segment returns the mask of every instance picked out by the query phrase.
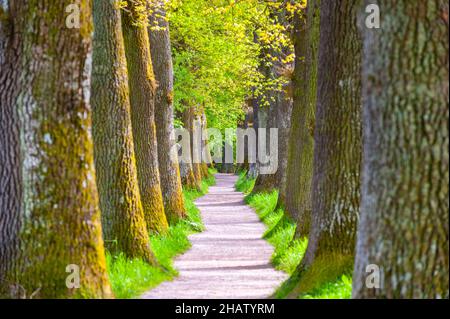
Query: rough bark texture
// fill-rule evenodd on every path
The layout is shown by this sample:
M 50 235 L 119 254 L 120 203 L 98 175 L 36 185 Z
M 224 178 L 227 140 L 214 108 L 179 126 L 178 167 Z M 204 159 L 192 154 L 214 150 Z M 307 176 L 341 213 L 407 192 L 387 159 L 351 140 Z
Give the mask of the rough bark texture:
M 105 241 L 110 250 L 122 252 L 131 258 L 141 258 L 150 262 L 154 260 L 149 244 L 149 239 L 140 197 L 137 178 L 131 123 L 127 70 L 121 26 L 121 18 L 120 11 L 110 1 L 94 0 L 94 22 L 95 28 L 94 43 L 92 93 L 94 150 L 95 154 L 95 163 L 102 216 L 103 232 Z
M 364 159 L 361 216 L 359 227 L 357 250 L 353 287 L 353 297 L 358 298 L 449 298 L 449 210 L 448 193 L 449 137 L 448 133 L 449 107 L 449 44 L 448 1 L 435 0 L 422 2 L 402 1 L 377 1 L 383 12 L 381 29 L 363 29 L 364 41 L 363 86 L 364 116 Z M 366 267 L 372 264 L 379 265 L 381 272 L 381 289 L 369 289 L 366 285 Z
M 1 7 L 2 3 L 0 1 L 0 6 L 2 13 L 0 24 L 0 97 L 1 104 L 0 111 L 0 221 L 0 294 L 7 292 L 6 274 L 14 269 L 14 262 L 17 256 L 18 252 L 20 225 L 21 218 L 20 217 L 22 202 L 22 185 L 20 147 L 20 123 L 18 111 L 16 104 L 17 96 L 20 92 L 19 68 L 21 63 L 20 56 L 20 47 L 14 45 L 14 39 L 11 35 L 11 31 L 10 26 L 12 21 L 17 19 L 17 17 L 8 17 L 6 8 Z
M 168 225 L 164 209 L 158 164 L 157 138 L 155 124 L 155 81 L 151 56 L 149 38 L 146 25 L 141 22 L 136 11 L 136 6 L 143 3 L 128 1 L 127 11 L 122 11 L 122 26 L 127 63 L 131 110 L 131 118 L 138 179 L 142 205 L 147 226 L 150 233 L 163 233 L 167 231 Z
M 165 11 L 161 9 L 154 12 L 150 17 L 150 26 L 159 25 L 162 29 L 155 30 L 149 29 L 151 53 L 157 86 L 155 100 L 155 109 L 156 129 L 158 144 L 158 152 L 159 168 L 161 180 L 161 187 L 166 215 L 170 223 L 174 223 L 186 216 L 183 198 L 179 164 L 178 163 L 178 155 L 174 148 L 175 141 L 174 134 L 173 83 L 173 64 L 172 60 L 169 30 L 169 26 L 165 18 Z
M 316 114 L 315 143 L 312 198 L 312 212 L 311 227 L 307 251 L 302 264 L 308 266 L 319 259 L 327 259 L 326 267 L 333 268 L 338 257 L 353 259 L 360 198 L 361 128 L 361 61 L 362 42 L 360 41 L 356 23 L 359 4 L 353 0 L 334 1 L 330 0 L 322 0 L 320 10 L 321 17 L 320 28 L 317 107 Z
M 1 214 L 0 225 L 0 266 L 7 259 L 8 273 L 5 280 L 0 285 L 7 288 L 13 298 L 65 298 L 74 297 L 99 298 L 111 296 L 107 277 L 93 161 L 92 142 L 90 135 L 91 111 L 88 99 L 91 69 L 92 25 L 90 0 L 46 2 L 33 0 L 29 1 L 14 1 L 9 3 L 8 22 L 14 26 L 14 33 L 9 34 L 0 76 L 1 124 L 0 140 L 2 161 L 0 177 L 1 190 L 0 203 Z M 81 28 L 74 29 L 65 28 L 65 8 L 70 4 L 79 4 L 81 15 Z M 78 265 L 80 272 L 80 289 L 69 289 L 66 285 L 66 267 L 71 264 Z
M 277 113 L 278 143 L 278 169 L 276 175 L 276 183 L 279 193 L 277 207 L 285 207 L 287 184 L 287 171 L 288 155 L 289 137 L 291 125 L 291 120 L 293 105 L 293 99 L 289 94 L 292 84 L 290 79 L 287 79 L 288 82 L 283 89 L 284 91 L 279 94 L 278 101 Z
M 308 236 L 310 227 L 311 215 L 311 189 L 313 169 L 314 137 L 315 114 L 317 90 L 317 69 L 320 17 L 320 0 L 310 1 L 304 15 L 295 17 L 294 42 L 296 58 L 293 81 L 294 91 L 294 104 L 292 115 L 288 158 L 286 196 L 285 209 L 287 215 L 297 221 L 297 236 L 301 237 Z

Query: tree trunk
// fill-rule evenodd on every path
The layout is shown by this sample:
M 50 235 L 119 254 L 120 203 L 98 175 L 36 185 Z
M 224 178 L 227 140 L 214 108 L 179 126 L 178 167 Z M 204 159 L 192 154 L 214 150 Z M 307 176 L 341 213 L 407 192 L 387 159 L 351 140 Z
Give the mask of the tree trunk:
M 2 167 L 0 174 L 1 195 L 0 200 L 1 217 L 0 222 L 0 270 L 7 266 L 6 280 L 0 284 L 8 287 L 12 298 L 64 298 L 73 297 L 96 298 L 110 297 L 111 293 L 107 277 L 96 186 L 90 133 L 91 115 L 89 101 L 89 81 L 91 72 L 92 26 L 90 1 L 65 0 L 54 2 L 18 1 L 9 2 L 8 21 L 14 28 L 14 32 L 6 41 L 5 53 L 0 76 L 1 124 L 0 137 Z M 80 28 L 66 28 L 64 10 L 70 4 L 79 4 L 82 22 Z M 80 288 L 69 288 L 66 284 L 68 265 L 77 265 L 79 270 Z
M 193 162 L 192 164 L 193 166 L 194 177 L 195 177 L 197 183 L 200 184 L 203 176 L 202 171 L 202 160 L 201 149 L 202 145 L 201 138 L 201 129 L 202 131 L 201 122 L 201 118 L 196 109 L 192 109 L 194 113 L 193 117 L 193 121 L 190 125 L 191 139 L 191 146 L 192 150 L 191 150 Z
M 317 106 L 316 115 L 315 146 L 312 197 L 312 219 L 307 251 L 299 269 L 316 265 L 324 272 L 332 272 L 337 276 L 352 267 L 360 198 L 361 126 L 360 120 L 361 106 L 361 80 L 360 65 L 362 47 L 356 24 L 359 4 L 352 0 L 335 1 L 331 0 L 321 0 L 321 12 L 320 32 Z
M 292 96 L 289 95 L 291 83 L 291 79 L 289 78 L 287 83 L 280 94 L 277 109 L 277 127 L 279 132 L 278 135 L 278 169 L 276 175 L 276 184 L 279 191 L 279 194 L 277 206 L 281 208 L 285 207 L 286 196 L 287 178 L 288 149 L 289 143 L 289 137 L 293 104 Z
M 132 134 L 127 70 L 123 38 L 122 36 L 120 11 L 111 1 L 94 0 L 94 22 L 95 26 L 93 64 L 92 102 L 93 108 L 93 128 L 95 163 L 100 200 L 104 238 L 110 250 L 122 252 L 130 258 L 141 258 L 149 262 L 154 262 L 154 258 L 149 245 L 149 239 L 139 192 Z
M 206 111 L 202 108 L 201 116 L 200 121 L 201 119 L 202 140 L 201 150 L 202 154 L 202 160 L 201 164 L 202 178 L 207 178 L 209 175 L 208 167 L 208 163 L 212 163 L 212 160 L 207 140 L 203 140 L 203 135 L 206 135 L 207 127 L 207 118 L 205 112 Z
M 297 221 L 297 227 L 296 232 L 298 237 L 308 236 L 311 223 L 311 189 L 313 170 L 314 136 L 315 115 L 317 91 L 317 69 L 320 17 L 320 0 L 308 1 L 308 6 L 303 16 L 295 15 L 295 36 L 294 43 L 296 58 L 293 82 L 294 90 L 294 104 L 292 114 L 287 173 L 286 198 L 286 204 L 285 209 L 287 216 Z
M 449 298 L 449 215 L 448 189 L 449 141 L 448 129 L 449 113 L 449 46 L 448 1 L 435 0 L 422 2 L 400 1 L 377 1 L 385 14 L 381 27 L 383 31 L 364 28 L 363 96 L 364 106 L 364 158 L 361 215 L 359 229 L 353 287 L 353 297 L 361 298 Z M 366 287 L 366 268 L 370 265 L 377 265 L 381 273 L 380 289 Z
M 192 146 L 192 141 L 193 123 L 195 116 L 195 112 L 193 107 L 188 107 L 183 111 L 182 118 L 184 127 L 189 133 L 190 137 L 188 154 L 189 154 L 189 161 L 182 161 L 180 165 L 181 177 L 184 184 L 187 188 L 196 189 L 200 190 L 200 182 L 198 178 L 195 174 L 193 161 Z M 182 151 L 186 153 L 186 150 Z
M 266 152 L 277 152 L 278 159 L 275 167 L 273 162 L 267 163 L 259 162 L 260 167 L 263 166 L 272 170 L 277 170 L 273 173 L 267 174 L 261 174 L 261 168 L 255 183 L 253 192 L 270 192 L 281 188 L 284 177 L 287 161 L 287 135 L 289 130 L 292 107 L 291 98 L 288 94 L 289 72 L 290 65 L 283 61 L 283 57 L 287 56 L 291 53 L 289 47 L 285 45 L 280 48 L 262 50 L 268 52 L 269 60 L 266 54 L 263 59 L 264 63 L 262 69 L 268 80 L 286 81 L 286 86 L 283 82 L 283 88 L 271 88 L 264 94 L 269 105 L 267 112 L 268 116 L 266 124 Z M 270 9 L 273 10 L 270 14 L 277 25 L 287 27 L 286 14 L 283 9 Z M 278 129 L 278 149 L 273 150 L 269 148 L 271 138 L 275 138 L 269 130 L 273 128 Z M 266 66 L 269 62 L 270 66 Z
M 146 25 L 147 21 L 139 21 L 139 17 L 135 6 L 145 4 L 145 0 L 136 3 L 128 0 L 127 11 L 122 11 L 122 27 L 127 61 L 131 111 L 131 120 L 133 132 L 133 139 L 136 158 L 137 172 L 142 205 L 148 230 L 152 233 L 163 233 L 167 231 L 168 225 L 164 209 L 158 165 L 158 155 L 155 122 L 155 81 L 151 56 L 149 39 Z
M 256 96 L 254 91 L 251 100 L 251 104 L 253 116 L 253 119 L 252 126 L 255 131 L 256 136 L 256 140 L 255 142 L 257 143 L 259 120 L 259 113 L 260 103 L 259 98 Z M 258 175 L 257 157 L 256 155 L 256 159 L 255 163 L 249 163 L 249 170 L 247 174 L 247 178 L 250 179 L 255 179 Z M 257 153 L 258 155 L 257 144 L 256 146 L 255 150 L 257 156 Z M 250 145 L 247 142 L 246 146 Z
M 257 174 L 255 184 L 252 193 L 264 192 L 272 190 L 270 183 L 268 180 L 269 179 L 266 175 L 260 174 L 260 167 L 264 164 L 259 161 L 261 157 L 259 146 L 260 133 L 258 129 L 263 128 L 269 129 L 269 118 L 270 108 L 266 106 L 262 106 L 258 97 L 256 103 L 257 119 L 257 125 L 256 130 L 257 134 L 257 150 L 258 148 L 257 154 L 258 154 L 256 166 L 256 170 Z M 270 135 L 266 131 L 266 147 L 267 147 L 269 140 Z M 265 150 L 268 152 L 268 149 Z
M 157 86 L 155 100 L 155 112 L 159 167 L 165 212 L 168 219 L 171 224 L 175 223 L 186 216 L 183 198 L 179 164 L 178 163 L 178 154 L 174 149 L 175 141 L 174 137 L 173 80 L 173 67 L 169 31 L 169 25 L 165 18 L 166 14 L 164 9 L 159 9 L 150 15 L 150 27 L 157 25 L 163 29 L 153 30 L 149 28 L 150 44 L 151 52 Z

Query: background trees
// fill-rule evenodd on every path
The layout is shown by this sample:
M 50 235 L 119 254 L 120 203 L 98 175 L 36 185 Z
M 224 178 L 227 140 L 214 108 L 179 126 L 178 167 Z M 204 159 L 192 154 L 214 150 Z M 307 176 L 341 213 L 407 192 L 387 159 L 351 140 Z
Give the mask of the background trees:
M 153 68 L 148 31 L 148 18 L 146 14 L 142 14 L 142 10 L 146 11 L 146 0 L 126 1 L 127 7 L 122 12 L 122 25 L 128 74 L 128 83 L 130 95 L 131 119 L 140 194 L 145 220 L 149 231 L 163 233 L 167 231 L 168 224 L 164 210 L 158 163 L 158 154 L 155 121 L 155 99 L 156 83 Z
M 150 262 L 154 262 L 154 258 L 150 249 L 146 222 L 144 216 L 137 179 L 136 161 L 131 124 L 130 105 L 127 70 L 120 11 L 110 1 L 94 0 L 94 23 L 95 27 L 93 65 L 92 90 L 91 100 L 93 108 L 93 128 L 95 162 L 101 209 L 104 238 L 109 249 L 125 253 L 130 258 L 138 257 Z
M 150 28 L 149 32 L 151 48 L 152 59 L 157 85 L 155 100 L 155 111 L 156 129 L 158 145 L 158 156 L 159 168 L 161 179 L 161 188 L 163 196 L 166 216 L 171 223 L 174 223 L 185 216 L 184 201 L 183 202 L 181 181 L 178 162 L 178 155 L 173 148 L 175 144 L 174 129 L 174 112 L 173 101 L 174 97 L 173 84 L 173 68 L 169 26 L 166 15 L 166 9 L 160 1 L 150 16 Z

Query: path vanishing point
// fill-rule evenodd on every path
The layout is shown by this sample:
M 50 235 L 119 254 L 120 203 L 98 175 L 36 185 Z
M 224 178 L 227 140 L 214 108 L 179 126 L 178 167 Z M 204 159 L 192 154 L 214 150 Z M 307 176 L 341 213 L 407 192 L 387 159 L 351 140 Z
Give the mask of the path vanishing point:
M 287 277 L 285 273 L 275 270 L 271 264 L 270 259 L 273 253 L 273 247 L 262 238 L 266 228 L 252 209 L 244 203 L 244 194 L 235 190 L 235 183 L 238 176 L 227 174 L 216 174 L 216 186 L 211 186 L 209 193 L 195 202 L 200 211 L 206 230 L 200 233 L 189 236 L 193 248 L 175 259 L 174 264 L 180 275 L 172 281 L 165 282 L 141 296 L 146 299 L 258 299 L 269 298 Z

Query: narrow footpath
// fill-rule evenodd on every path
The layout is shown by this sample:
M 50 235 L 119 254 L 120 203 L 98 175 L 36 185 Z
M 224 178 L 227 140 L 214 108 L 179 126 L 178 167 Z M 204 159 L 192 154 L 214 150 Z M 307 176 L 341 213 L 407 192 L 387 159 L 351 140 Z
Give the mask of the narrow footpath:
M 262 238 L 266 228 L 252 209 L 244 203 L 244 194 L 236 191 L 234 186 L 238 176 L 228 174 L 216 174 L 217 184 L 209 188 L 211 192 L 194 202 L 201 212 L 206 231 L 190 236 L 192 247 L 189 251 L 177 258 L 174 263 L 175 268 L 179 271 L 179 276 L 172 281 L 163 283 L 154 289 L 144 294 L 141 298 L 150 299 L 214 299 L 218 298 L 229 299 L 259 299 L 268 298 L 283 281 L 287 279 L 287 275 L 274 269 L 270 262 L 273 251 L 273 247 Z

